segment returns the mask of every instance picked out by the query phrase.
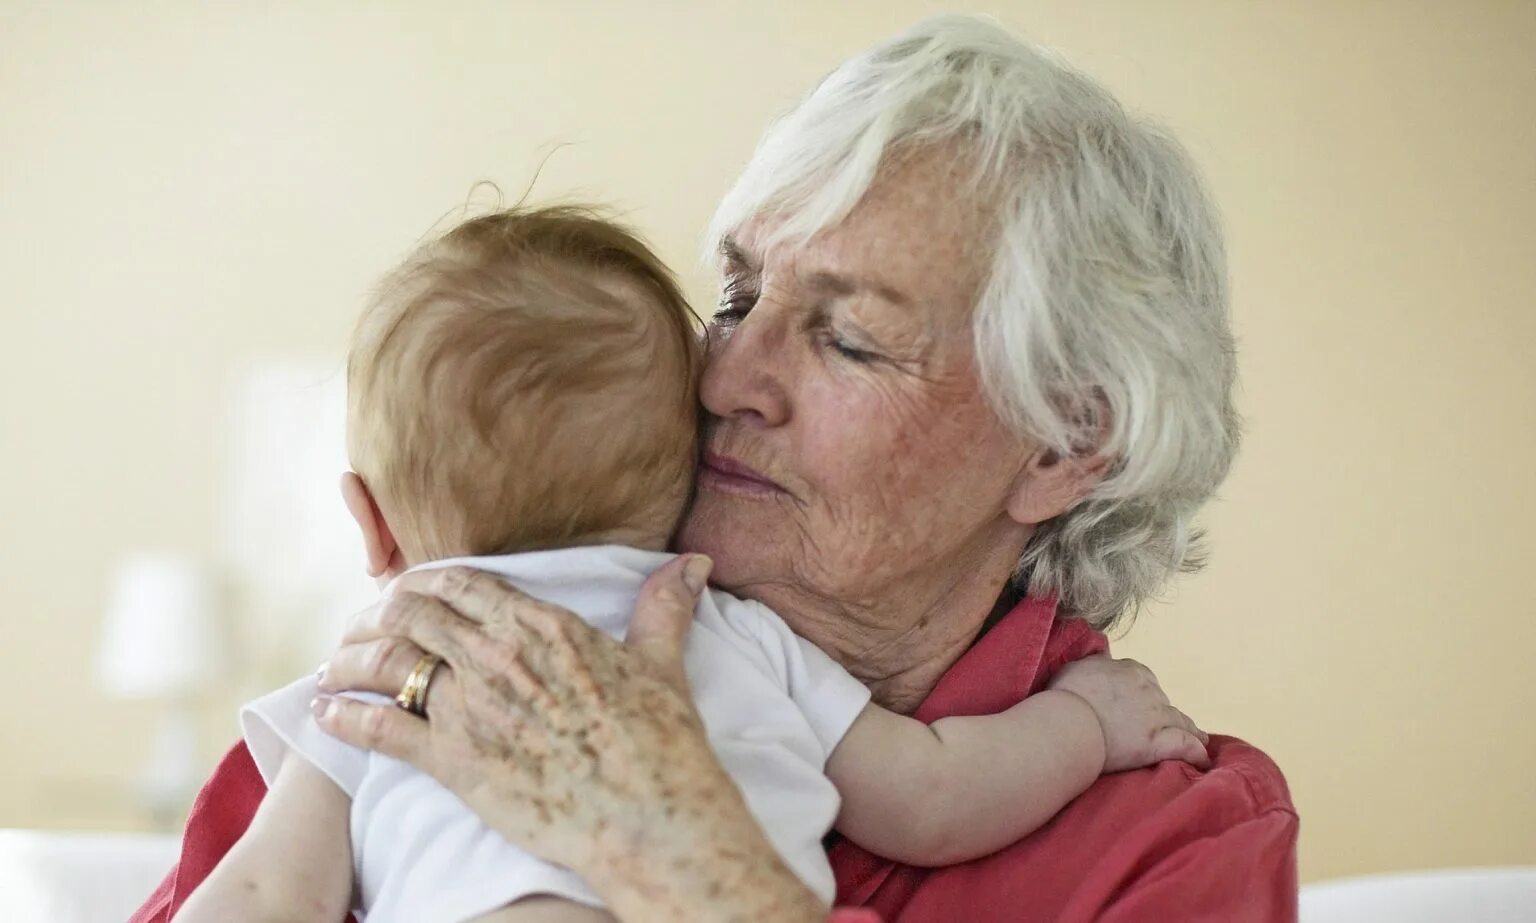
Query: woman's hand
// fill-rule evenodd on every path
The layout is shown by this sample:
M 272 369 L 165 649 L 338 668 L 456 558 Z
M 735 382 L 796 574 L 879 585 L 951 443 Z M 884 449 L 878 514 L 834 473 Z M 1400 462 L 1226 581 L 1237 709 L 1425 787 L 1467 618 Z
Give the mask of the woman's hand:
M 715 759 L 687 690 L 682 656 L 697 597 L 704 588 L 711 562 L 700 555 L 670 561 L 643 588 L 626 644 L 615 642 L 568 611 L 529 597 L 494 576 L 462 567 L 423 571 L 402 576 L 391 596 L 353 618 L 340 649 L 321 674 L 321 691 L 364 690 L 394 695 L 425 651 L 443 659 L 430 685 L 424 720 L 401 709 L 323 695 L 314 704 L 321 728 L 346 741 L 402 759 L 434 777 L 510 841 L 583 874 L 625 921 L 695 918 L 812 920 L 825 916 L 812 894 L 785 868 Z
M 1115 660 L 1103 655 L 1075 661 L 1062 668 L 1048 684 L 1051 689 L 1070 692 L 1087 701 L 1097 717 L 1105 738 L 1105 773 L 1136 769 L 1174 758 L 1204 769 L 1211 763 L 1206 747 L 1209 737 L 1182 712 L 1172 706 L 1152 671 L 1134 659 Z

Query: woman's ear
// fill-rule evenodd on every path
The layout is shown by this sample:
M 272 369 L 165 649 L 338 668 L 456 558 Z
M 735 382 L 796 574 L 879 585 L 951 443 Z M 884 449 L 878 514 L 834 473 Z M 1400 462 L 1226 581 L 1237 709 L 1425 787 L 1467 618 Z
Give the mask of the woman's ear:
M 1101 455 L 1067 456 L 1049 448 L 1039 447 L 1033 451 L 1016 480 L 1007 501 L 1007 512 L 1010 518 L 1021 525 L 1034 526 L 1054 518 L 1073 508 L 1103 480 L 1109 468 L 1109 459 Z
M 367 559 L 366 569 L 369 576 L 377 578 L 386 575 L 400 563 L 400 551 L 397 543 L 373 496 L 363 480 L 355 472 L 347 471 L 342 475 L 340 487 L 346 507 L 358 525 L 363 537 Z

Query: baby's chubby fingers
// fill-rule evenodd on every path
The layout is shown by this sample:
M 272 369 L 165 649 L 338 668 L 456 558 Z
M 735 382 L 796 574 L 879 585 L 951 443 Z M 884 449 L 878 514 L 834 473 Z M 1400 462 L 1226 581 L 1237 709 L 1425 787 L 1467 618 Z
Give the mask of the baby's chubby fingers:
M 1209 768 L 1211 761 L 1205 744 L 1196 735 L 1185 728 L 1169 726 L 1158 730 L 1151 741 L 1151 762 L 1160 762 L 1170 760 L 1180 760 L 1200 769 Z
M 1168 710 L 1170 714 L 1170 725 L 1182 727 L 1186 729 L 1204 744 L 1209 745 L 1209 735 L 1200 728 L 1195 722 L 1179 709 L 1169 706 Z

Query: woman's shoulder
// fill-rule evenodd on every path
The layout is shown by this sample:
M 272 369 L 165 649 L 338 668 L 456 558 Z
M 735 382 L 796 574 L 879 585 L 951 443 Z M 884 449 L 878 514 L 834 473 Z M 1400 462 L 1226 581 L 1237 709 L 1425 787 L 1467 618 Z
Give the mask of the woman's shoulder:
M 1232 737 L 1212 737 L 1213 767 L 1203 772 L 1180 762 L 1166 762 L 1146 769 L 1103 776 L 1044 828 L 984 859 L 953 867 L 929 870 L 895 866 L 866 855 L 851 843 L 838 843 L 831 854 L 846 896 L 855 895 L 893 921 L 965 919 L 983 923 L 1026 920 L 1089 920 L 1112 914 L 1118 919 L 1222 919 L 1295 920 L 1297 816 L 1283 776 L 1274 762 L 1258 748 Z
M 1213 762 L 1204 771 L 1179 761 L 1169 761 L 1145 769 L 1101 777 L 1061 818 L 1066 836 L 1103 847 L 1090 880 L 1109 882 L 1126 873 L 1149 879 L 1159 874 L 1195 876 L 1205 886 L 1235 902 L 1252 883 L 1248 876 L 1268 868 L 1272 880 L 1294 874 L 1298 819 L 1288 786 L 1279 766 L 1259 748 L 1231 736 L 1212 735 L 1208 748 Z
M 1207 779 L 1218 779 L 1236 802 L 1247 805 L 1254 813 L 1279 811 L 1295 815 L 1295 809 L 1287 782 L 1281 769 L 1264 751 L 1238 738 L 1213 734 L 1208 747 L 1213 764 L 1205 773 L 1196 773 Z

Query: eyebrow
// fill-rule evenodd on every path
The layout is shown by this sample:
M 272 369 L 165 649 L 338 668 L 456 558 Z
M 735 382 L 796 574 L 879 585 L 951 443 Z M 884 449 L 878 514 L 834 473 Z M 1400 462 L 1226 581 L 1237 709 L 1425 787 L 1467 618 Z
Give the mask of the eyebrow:
M 838 296 L 850 296 L 868 290 L 891 304 L 902 307 L 909 307 L 913 303 L 911 298 L 896 288 L 878 280 L 849 275 L 822 268 L 806 275 L 806 282 L 814 288 Z M 727 236 L 720 241 L 719 252 L 724 259 L 754 274 L 762 271 L 758 261 L 753 255 L 746 252 L 733 237 Z
M 895 306 L 906 307 L 911 306 L 911 299 L 903 293 L 889 285 L 876 280 L 845 275 L 828 270 L 818 270 L 809 274 L 806 279 L 807 283 L 813 287 L 838 296 L 847 296 L 869 291 Z
M 718 249 L 721 256 L 728 262 L 738 265 L 754 273 L 760 270 L 757 260 L 749 255 L 732 236 L 727 235 L 722 239 Z

